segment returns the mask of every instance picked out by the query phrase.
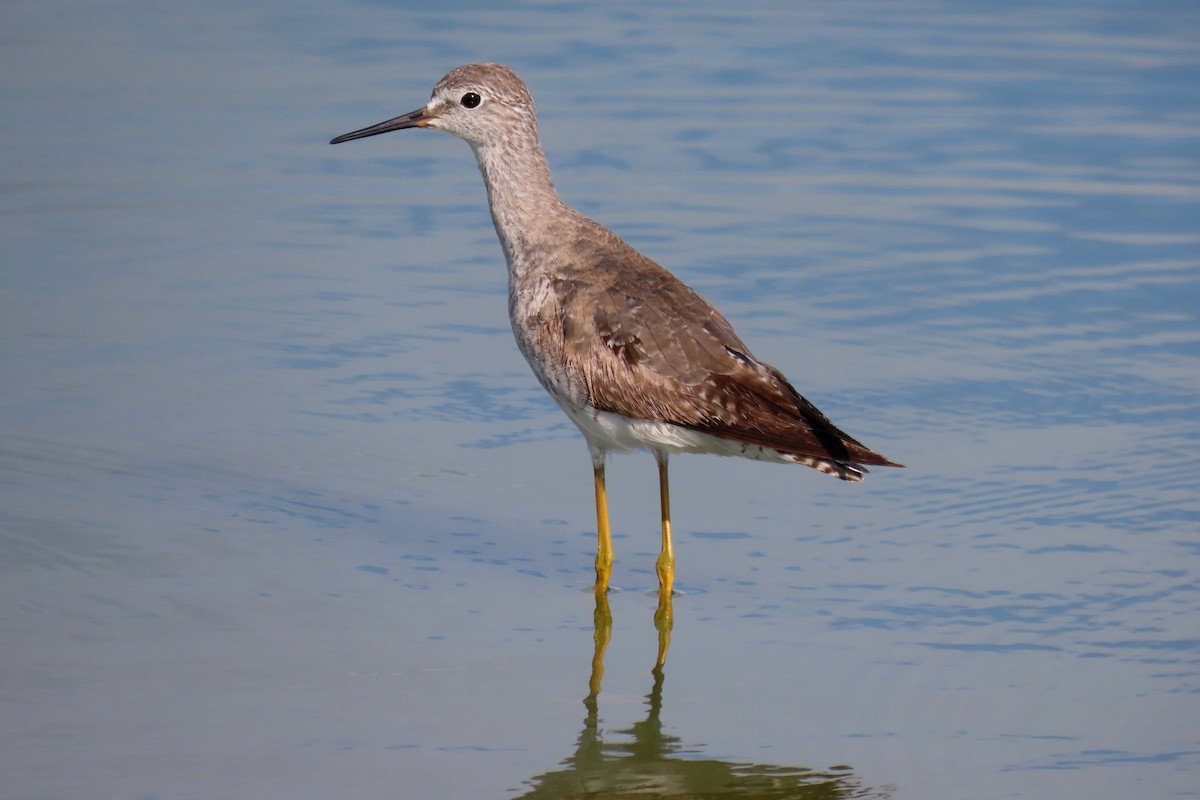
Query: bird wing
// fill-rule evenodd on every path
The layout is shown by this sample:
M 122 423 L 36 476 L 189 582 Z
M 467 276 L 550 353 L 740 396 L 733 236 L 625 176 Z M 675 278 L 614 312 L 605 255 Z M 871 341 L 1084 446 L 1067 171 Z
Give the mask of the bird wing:
M 598 286 L 577 275 L 560 287 L 571 313 L 562 316 L 565 356 L 586 382 L 591 406 L 633 418 L 660 420 L 721 437 L 764 446 L 800 455 L 863 464 L 891 463 L 836 428 L 818 409 L 800 395 L 777 369 L 754 358 L 723 316 L 698 294 L 650 260 L 649 266 L 627 280 Z M 612 274 L 604 269 L 592 274 Z

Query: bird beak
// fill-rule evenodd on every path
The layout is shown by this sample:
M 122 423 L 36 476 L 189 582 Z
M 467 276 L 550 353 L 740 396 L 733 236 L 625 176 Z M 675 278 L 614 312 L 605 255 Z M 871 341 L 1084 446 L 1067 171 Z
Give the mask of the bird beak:
M 337 144 L 356 139 L 364 138 L 396 130 L 421 127 L 426 127 L 434 117 L 426 106 L 417 110 L 371 126 L 341 135 L 331 140 L 330 144 Z

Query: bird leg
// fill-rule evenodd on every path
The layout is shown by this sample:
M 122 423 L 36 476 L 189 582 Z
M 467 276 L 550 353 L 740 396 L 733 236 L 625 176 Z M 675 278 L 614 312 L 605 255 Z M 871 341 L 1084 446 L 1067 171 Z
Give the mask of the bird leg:
M 607 591 L 614 558 L 606 495 L 604 451 L 594 447 L 592 451 L 597 518 L 598 542 L 595 563 L 596 578 L 595 591 L 598 595 Z
M 664 451 L 655 450 L 654 454 L 658 464 L 661 514 L 662 541 L 660 554 L 656 563 L 656 570 L 658 575 L 660 595 L 665 594 L 669 596 L 673 586 L 675 561 L 670 526 L 670 512 L 668 474 L 668 454 Z

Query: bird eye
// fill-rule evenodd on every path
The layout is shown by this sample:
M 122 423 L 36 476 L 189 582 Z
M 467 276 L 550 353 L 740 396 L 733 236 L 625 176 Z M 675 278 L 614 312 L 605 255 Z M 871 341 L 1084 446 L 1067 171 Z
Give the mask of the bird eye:
M 481 101 L 480 95 L 474 92 L 467 92 L 461 98 L 460 103 L 464 108 L 472 109 L 478 106 Z

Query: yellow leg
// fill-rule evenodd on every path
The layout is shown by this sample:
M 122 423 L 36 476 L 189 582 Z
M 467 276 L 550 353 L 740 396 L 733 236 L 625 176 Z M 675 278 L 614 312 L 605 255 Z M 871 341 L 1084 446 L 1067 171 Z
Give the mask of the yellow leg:
M 614 559 L 607 505 L 605 479 L 604 455 L 602 451 L 593 451 L 594 477 L 597 519 L 598 538 L 597 553 L 595 563 L 596 579 L 595 590 L 598 594 L 607 591 Z
M 670 526 L 670 512 L 668 474 L 668 458 L 667 453 L 655 450 L 655 456 L 658 464 L 661 511 L 662 541 L 660 554 L 656 563 L 656 569 L 659 580 L 659 588 L 660 594 L 670 594 L 673 586 L 675 562 Z

